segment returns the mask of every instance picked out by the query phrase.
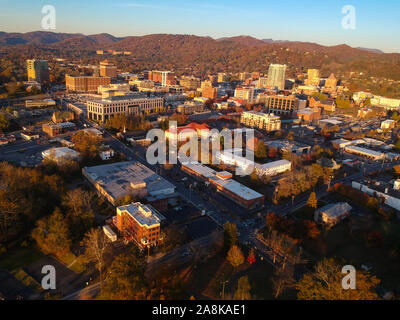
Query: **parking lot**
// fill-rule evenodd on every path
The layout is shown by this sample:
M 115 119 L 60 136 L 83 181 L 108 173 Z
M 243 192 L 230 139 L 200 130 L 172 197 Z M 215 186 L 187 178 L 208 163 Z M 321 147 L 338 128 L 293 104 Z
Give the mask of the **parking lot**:
M 46 150 L 52 147 L 47 141 L 43 141 L 39 144 L 35 141 L 27 141 L 21 140 L 14 143 L 8 144 L 9 145 L 0 146 L 0 161 L 7 161 L 14 164 L 24 166 L 36 166 L 42 162 L 42 157 L 41 153 Z

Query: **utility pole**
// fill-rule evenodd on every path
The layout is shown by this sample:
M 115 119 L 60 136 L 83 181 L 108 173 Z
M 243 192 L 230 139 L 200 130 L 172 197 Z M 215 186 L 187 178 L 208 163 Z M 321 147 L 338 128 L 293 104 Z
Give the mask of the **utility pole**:
M 224 300 L 225 294 L 225 286 L 229 281 L 227 280 L 225 281 L 221 281 L 222 287 L 222 300 Z

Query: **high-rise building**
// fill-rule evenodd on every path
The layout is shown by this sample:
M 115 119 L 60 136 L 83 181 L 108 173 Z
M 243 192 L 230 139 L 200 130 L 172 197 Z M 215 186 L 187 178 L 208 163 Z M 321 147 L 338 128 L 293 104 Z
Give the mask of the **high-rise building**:
M 279 95 L 275 96 L 270 96 L 267 98 L 266 107 L 269 111 L 277 115 L 284 115 L 293 116 L 299 109 L 299 99 L 294 96 L 288 96 Z
M 245 79 L 251 78 L 251 73 L 245 72 L 243 72 L 239 74 L 239 80 L 242 81 L 247 80 Z
M 174 85 L 176 85 L 175 77 L 174 72 L 168 71 L 160 71 L 154 70 L 148 72 L 148 80 L 150 80 L 159 83 L 163 86 Z
M 338 80 L 336 78 L 333 73 L 326 79 L 325 84 L 325 88 L 333 89 L 334 90 L 336 89 Z
M 110 85 L 111 81 L 111 77 L 78 76 L 74 76 L 66 75 L 66 88 L 68 91 L 77 92 L 91 92 L 95 93 L 98 91 L 98 87 L 101 86 L 106 86 Z
M 319 86 L 320 80 L 320 73 L 318 69 L 308 69 L 307 72 L 307 79 L 305 82 L 306 85 L 312 85 Z
M 270 87 L 275 87 L 279 89 L 280 90 L 284 90 L 285 84 L 285 79 L 286 65 L 274 64 L 269 65 L 267 85 Z
M 257 87 L 260 88 L 266 88 L 268 85 L 268 78 L 264 77 L 260 77 L 258 81 Z
M 225 82 L 229 81 L 229 77 L 228 74 L 224 73 L 218 73 L 218 83 Z
M 202 96 L 211 99 L 216 99 L 218 96 L 218 88 L 215 88 L 211 86 L 207 86 L 209 87 L 204 87 L 202 90 Z
M 107 60 L 100 62 L 100 76 L 104 77 L 117 78 L 117 67 L 111 63 L 107 62 L 109 61 Z
M 28 81 L 36 81 L 40 83 L 47 82 L 49 82 L 49 72 L 48 61 L 44 60 L 37 60 L 33 59 L 31 60 L 27 60 L 27 75 Z
M 255 98 L 255 92 L 254 88 L 250 87 L 243 87 L 245 88 L 238 87 L 240 88 L 236 88 L 234 97 L 240 99 L 245 100 L 250 103 L 252 103 Z

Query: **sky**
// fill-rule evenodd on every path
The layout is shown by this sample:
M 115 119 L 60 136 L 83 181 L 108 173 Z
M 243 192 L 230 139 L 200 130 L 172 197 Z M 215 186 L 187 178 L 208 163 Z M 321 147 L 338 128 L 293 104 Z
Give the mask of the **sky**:
M 379 49 L 385 52 L 400 52 L 400 0 L 345 0 L 322 0 L 316 1 L 306 0 L 264 1 L 228 0 L 68 0 L 0 0 L 0 31 L 11 32 L 26 32 L 42 30 L 41 22 L 43 17 L 42 6 L 53 5 L 56 10 L 56 29 L 47 31 L 90 34 L 107 33 L 117 36 L 132 36 L 158 33 L 191 34 L 202 36 L 210 36 L 214 38 L 248 35 L 261 39 L 267 39 L 314 42 L 324 45 L 348 44 L 353 47 L 361 47 Z M 349 4 L 355 8 L 355 29 L 343 29 L 342 21 L 346 14 L 342 13 L 342 8 Z

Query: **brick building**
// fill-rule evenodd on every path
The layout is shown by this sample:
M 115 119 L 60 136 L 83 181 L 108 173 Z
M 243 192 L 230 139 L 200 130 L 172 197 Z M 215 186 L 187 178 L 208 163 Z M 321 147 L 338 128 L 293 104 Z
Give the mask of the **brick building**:
M 135 242 L 140 248 L 144 248 L 156 246 L 162 242 L 163 238 L 161 232 L 161 224 L 165 217 L 153 207 L 150 205 L 145 205 L 139 202 L 135 203 L 132 203 L 128 205 L 117 207 L 116 211 L 117 211 L 115 222 L 116 227 L 126 240 Z

